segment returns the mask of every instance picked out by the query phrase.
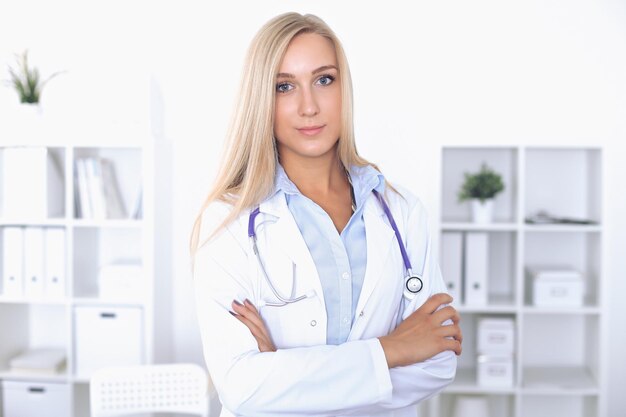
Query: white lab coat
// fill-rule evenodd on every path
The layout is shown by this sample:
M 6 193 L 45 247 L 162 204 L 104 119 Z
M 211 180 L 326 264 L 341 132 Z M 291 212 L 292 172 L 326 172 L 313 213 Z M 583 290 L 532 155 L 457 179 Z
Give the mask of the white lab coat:
M 415 416 L 417 403 L 437 393 L 453 380 L 456 372 L 456 355 L 451 351 L 445 351 L 426 361 L 409 366 L 388 369 L 384 353 L 377 337 L 386 335 L 430 296 L 446 289 L 428 236 L 426 212 L 420 201 L 406 190 L 397 187 L 403 196 L 388 189 L 385 197 L 405 243 L 414 272 L 423 277 L 424 287 L 410 303 L 403 298 L 405 270 L 399 246 L 382 208 L 373 193 L 367 198 L 363 212 L 367 237 L 367 267 L 353 325 L 346 343 L 336 346 L 326 344 L 326 313 L 321 285 L 313 259 L 280 191 L 262 203 L 255 223 L 259 250 L 266 269 L 276 289 L 287 297 L 314 291 L 316 296 L 282 307 L 261 306 L 260 311 L 278 352 L 259 352 L 254 338 L 245 326 L 229 313 L 232 301 L 248 299 L 259 307 L 264 301 L 277 301 L 265 281 L 249 242 L 247 232 L 249 211 L 245 211 L 239 218 L 198 249 L 194 262 L 194 275 L 196 306 L 207 366 L 222 403 L 222 417 L 241 416 Z M 229 205 L 214 202 L 203 214 L 200 242 L 204 241 L 228 213 Z

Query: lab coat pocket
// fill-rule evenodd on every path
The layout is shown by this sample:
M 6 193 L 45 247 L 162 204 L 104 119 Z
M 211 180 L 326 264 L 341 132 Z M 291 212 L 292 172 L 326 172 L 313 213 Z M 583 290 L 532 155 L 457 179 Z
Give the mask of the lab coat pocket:
M 322 313 L 320 307 L 320 303 L 316 296 L 308 297 L 296 302 L 286 304 L 282 306 L 274 306 L 266 305 L 261 308 L 260 313 L 276 348 L 279 349 L 310 346 L 325 343 L 326 329 L 325 317 Z

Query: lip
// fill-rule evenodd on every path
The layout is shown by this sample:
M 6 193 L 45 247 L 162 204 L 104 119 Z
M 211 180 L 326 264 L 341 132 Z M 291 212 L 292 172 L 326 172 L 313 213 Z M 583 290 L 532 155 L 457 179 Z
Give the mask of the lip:
M 308 126 L 296 129 L 303 134 L 308 136 L 312 136 L 316 135 L 322 131 L 325 126 L 326 125 L 320 125 L 316 126 Z

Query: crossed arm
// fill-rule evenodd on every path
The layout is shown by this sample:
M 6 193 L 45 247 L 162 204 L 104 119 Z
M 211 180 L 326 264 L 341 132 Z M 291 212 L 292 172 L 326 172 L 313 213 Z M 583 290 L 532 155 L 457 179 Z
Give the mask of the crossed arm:
M 452 302 L 452 297 L 444 293 L 440 293 L 432 296 L 419 308 L 410 315 L 388 335 L 379 338 L 389 368 L 400 366 L 405 366 L 424 361 L 446 350 L 454 351 L 456 355 L 460 355 L 462 350 L 462 334 L 459 324 L 460 318 L 458 312 L 450 305 L 439 309 L 440 306 Z M 248 328 L 256 340 L 260 352 L 271 352 L 276 351 L 269 332 L 257 309 L 247 298 L 243 304 L 236 300 L 232 302 L 232 314 Z M 449 321 L 453 324 L 444 324 Z

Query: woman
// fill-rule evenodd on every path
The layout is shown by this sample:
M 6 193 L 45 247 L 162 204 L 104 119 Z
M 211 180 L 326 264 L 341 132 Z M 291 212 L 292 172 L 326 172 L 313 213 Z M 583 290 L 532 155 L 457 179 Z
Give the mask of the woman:
M 328 26 L 316 16 L 288 13 L 270 20 L 256 35 L 248 52 L 239 101 L 229 133 L 229 145 L 217 180 L 195 224 L 191 244 L 198 315 L 207 365 L 223 406 L 222 416 L 339 415 L 415 416 L 416 403 L 437 393 L 453 380 L 462 339 L 457 312 L 451 306 L 429 240 L 424 206 L 408 191 L 389 185 L 377 168 L 356 153 L 352 122 L 352 95 L 350 73 L 341 44 Z

